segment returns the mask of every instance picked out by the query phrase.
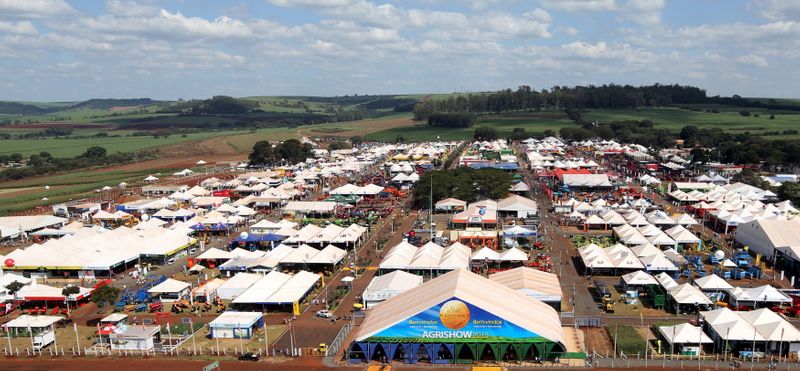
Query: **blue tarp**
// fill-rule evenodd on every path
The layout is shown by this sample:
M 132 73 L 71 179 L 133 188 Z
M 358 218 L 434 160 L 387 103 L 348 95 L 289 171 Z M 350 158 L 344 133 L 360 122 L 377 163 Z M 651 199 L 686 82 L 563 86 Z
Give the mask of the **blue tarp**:
M 266 242 L 281 241 L 287 237 L 279 235 L 273 234 L 267 234 L 261 235 L 253 234 L 249 234 L 246 239 L 243 239 L 239 236 L 233 239 L 232 243 L 238 243 L 261 242 Z
M 469 167 L 474 169 L 491 168 L 503 170 L 517 170 L 520 168 L 516 162 L 508 162 L 486 163 L 477 162 L 469 164 Z
M 199 223 L 189 227 L 193 230 L 198 231 L 224 231 L 228 229 L 228 225 L 220 223 L 216 224 L 206 225 Z

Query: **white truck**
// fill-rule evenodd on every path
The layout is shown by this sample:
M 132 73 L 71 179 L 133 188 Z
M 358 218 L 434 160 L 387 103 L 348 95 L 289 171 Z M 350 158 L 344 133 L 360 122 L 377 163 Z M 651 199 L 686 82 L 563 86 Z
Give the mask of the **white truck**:
M 34 336 L 33 341 L 33 349 L 36 351 L 40 351 L 47 346 L 55 342 L 55 335 L 54 331 L 47 331 Z

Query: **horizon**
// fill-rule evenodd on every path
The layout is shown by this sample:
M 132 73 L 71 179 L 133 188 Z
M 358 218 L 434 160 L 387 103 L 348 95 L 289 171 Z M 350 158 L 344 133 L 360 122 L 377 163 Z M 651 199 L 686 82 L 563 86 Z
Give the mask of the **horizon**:
M 357 95 L 440 94 L 493 91 L 527 85 L 539 90 L 557 85 L 650 84 L 657 83 L 699 86 L 711 95 L 777 98 L 800 97 L 800 75 L 794 73 L 800 45 L 800 2 L 778 0 L 742 0 L 722 2 L 679 0 L 557 0 L 519 1 L 412 0 L 396 1 L 340 0 L 246 0 L 232 3 L 168 0 L 33 0 L 0 2 L 0 101 L 69 102 L 97 98 L 147 97 L 158 100 L 194 99 L 215 96 L 330 96 Z

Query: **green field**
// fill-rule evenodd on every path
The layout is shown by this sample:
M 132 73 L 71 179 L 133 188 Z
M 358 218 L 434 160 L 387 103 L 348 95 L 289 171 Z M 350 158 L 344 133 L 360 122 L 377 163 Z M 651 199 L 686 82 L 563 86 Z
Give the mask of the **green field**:
M 676 108 L 649 108 L 627 109 L 602 109 L 590 110 L 583 112 L 582 116 L 584 120 L 592 122 L 607 123 L 617 121 L 650 119 L 659 128 L 663 128 L 678 131 L 685 126 L 690 125 L 707 128 L 712 127 L 718 127 L 726 131 L 737 132 L 749 131 L 755 133 L 765 131 L 782 131 L 788 129 L 800 129 L 800 112 L 786 111 L 775 112 L 775 119 L 770 119 L 767 111 L 759 109 L 745 109 L 757 114 L 761 117 L 748 116 L 750 117 L 741 116 L 738 112 L 746 108 L 724 106 L 713 106 L 719 109 L 720 113 L 700 112 Z
M 523 128 L 530 134 L 540 134 L 549 129 L 557 132 L 562 127 L 574 125 L 562 111 L 542 111 L 540 112 L 516 112 L 505 114 L 480 116 L 474 127 L 468 128 L 458 128 L 430 127 L 422 122 L 411 127 L 390 129 L 368 134 L 365 139 L 379 141 L 392 141 L 401 136 L 407 141 L 424 141 L 434 139 L 438 137 L 443 140 L 463 140 L 472 138 L 476 127 L 492 127 L 496 129 L 501 137 L 508 136 L 516 128 Z
M 223 136 L 247 133 L 243 130 L 238 131 L 213 131 L 202 133 L 182 134 L 175 134 L 166 138 L 162 137 L 156 138 L 149 136 L 127 137 L 72 138 L 58 139 L 54 138 L 34 139 L 18 139 L 0 140 L 0 154 L 6 155 L 14 153 L 19 153 L 26 156 L 44 151 L 50 152 L 53 157 L 72 157 L 82 154 L 89 146 L 103 146 L 109 153 L 120 152 L 129 152 L 160 147 L 162 146 Z
M 125 181 L 129 183 L 138 182 L 153 172 L 145 170 L 127 171 L 116 170 L 100 172 L 95 171 L 77 172 L 10 182 L 0 183 L 0 197 L 3 201 L 0 205 L 0 216 L 17 211 L 64 202 L 90 196 L 97 189 L 107 186 L 115 187 L 121 182 Z M 165 170 L 159 170 L 166 174 L 170 174 L 173 170 Z M 45 185 L 51 187 L 46 190 Z

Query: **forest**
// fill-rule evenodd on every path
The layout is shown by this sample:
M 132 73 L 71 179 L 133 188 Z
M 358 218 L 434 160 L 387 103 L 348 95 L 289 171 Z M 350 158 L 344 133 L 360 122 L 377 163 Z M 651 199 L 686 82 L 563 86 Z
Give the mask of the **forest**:
M 771 109 L 800 110 L 799 106 L 782 104 L 772 100 L 763 102 L 738 96 L 726 97 L 715 96 L 709 97 L 704 89 L 691 86 L 658 84 L 643 86 L 609 84 L 598 86 L 556 86 L 548 90 L 545 89 L 538 91 L 527 85 L 520 86 L 517 90 L 508 89 L 487 93 L 453 95 L 443 99 L 426 98 L 416 104 L 413 111 L 415 120 L 426 121 L 431 114 L 453 112 L 495 113 L 518 110 L 528 110 L 551 109 L 569 111 L 585 109 L 653 107 L 693 104 L 718 104 Z

